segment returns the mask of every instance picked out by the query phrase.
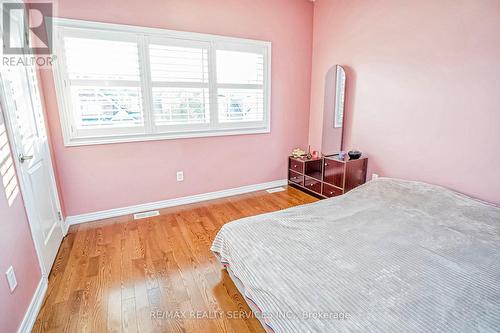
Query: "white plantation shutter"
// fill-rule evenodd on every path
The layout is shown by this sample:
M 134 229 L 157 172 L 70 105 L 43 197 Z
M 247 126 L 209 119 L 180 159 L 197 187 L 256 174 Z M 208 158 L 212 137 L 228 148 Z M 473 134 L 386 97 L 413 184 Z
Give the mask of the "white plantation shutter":
M 187 47 L 182 47 L 168 44 L 168 40 L 163 40 L 164 45 L 153 42 L 149 44 L 149 49 L 151 76 L 153 82 L 182 82 L 191 83 L 208 84 L 208 44 L 202 44 L 198 47 L 193 46 Z
M 259 50 L 251 51 L 217 50 L 216 55 L 217 85 L 218 109 L 218 119 L 220 123 L 234 126 L 234 124 L 249 123 L 254 124 L 265 121 L 264 66 L 264 52 Z
M 210 120 L 209 80 L 208 75 L 208 43 L 186 43 L 182 46 L 177 46 L 179 41 L 163 40 L 149 42 L 149 64 L 150 62 L 154 125 L 161 130 L 162 126 L 183 125 L 190 125 L 191 129 L 197 128 L 205 128 L 204 124 L 209 124 Z M 169 128 L 163 128 L 166 132 Z
M 250 89 L 226 88 L 218 88 L 218 113 L 220 123 L 237 122 L 258 122 L 264 120 L 264 96 L 262 88 Z
M 94 86 L 71 86 L 72 99 L 75 107 L 76 122 L 78 129 L 108 127 L 118 127 L 141 126 L 143 125 L 141 94 L 140 87 L 108 86 L 104 85 Z
M 58 57 L 54 69 L 64 137 L 66 145 L 94 144 L 171 138 L 270 132 L 270 43 L 210 35 L 196 34 L 164 30 L 61 19 L 55 19 L 56 53 Z
M 118 34 L 112 34 L 101 37 L 90 34 L 84 34 L 76 32 L 68 32 L 67 36 L 63 38 L 67 78 L 67 87 L 70 98 L 73 119 L 72 130 L 83 136 L 140 133 L 144 132 L 144 119 L 138 44 L 134 36 Z
M 138 49 L 137 42 L 133 41 L 115 41 L 107 39 L 83 38 L 69 37 L 65 37 L 64 41 L 66 61 L 68 75 L 70 79 L 116 80 L 140 82 L 140 75 Z
M 178 87 L 174 88 L 168 87 L 153 87 L 153 105 L 154 121 L 157 126 L 168 125 L 191 124 L 205 124 L 209 123 L 209 97 L 208 88 L 196 88 Z
M 253 84 L 262 88 L 264 81 L 264 54 L 259 52 L 260 53 L 226 50 L 216 50 L 217 62 L 217 82 L 224 84 Z

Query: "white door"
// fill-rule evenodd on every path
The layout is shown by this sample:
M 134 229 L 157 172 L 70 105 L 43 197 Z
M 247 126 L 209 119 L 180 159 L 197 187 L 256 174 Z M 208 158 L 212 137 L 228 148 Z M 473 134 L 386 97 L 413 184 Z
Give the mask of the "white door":
M 3 66 L 1 74 L 1 102 L 11 136 L 12 152 L 18 160 L 16 164 L 21 184 L 21 188 L 35 244 L 42 268 L 43 273 L 46 277 L 50 271 L 63 237 L 63 230 L 62 221 L 59 205 L 45 127 L 41 98 L 39 93 L 36 72 L 33 67 L 20 65 L 16 66 Z M 20 35 L 19 26 L 16 30 Z

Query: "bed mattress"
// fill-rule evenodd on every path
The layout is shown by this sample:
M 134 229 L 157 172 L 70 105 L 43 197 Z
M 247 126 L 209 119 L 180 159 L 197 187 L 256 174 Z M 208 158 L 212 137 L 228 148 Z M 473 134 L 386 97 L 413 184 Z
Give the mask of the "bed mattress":
M 355 189 L 342 196 L 285 210 L 242 219 L 224 225 L 215 238 L 212 249 L 230 269 L 231 277 L 238 280 L 248 302 L 253 303 L 260 311 L 266 330 L 277 332 L 345 332 L 356 331 L 379 332 L 500 332 L 500 208 L 433 185 L 417 182 L 380 178 Z
M 261 310 L 256 303 L 251 300 L 247 295 L 245 286 L 242 283 L 234 274 L 231 269 L 227 264 L 224 264 L 226 270 L 229 276 L 234 283 L 240 293 L 240 294 L 244 295 L 246 301 L 251 310 L 255 316 L 255 317 L 261 324 L 266 330 L 272 332 L 272 327 L 267 323 L 265 318 Z

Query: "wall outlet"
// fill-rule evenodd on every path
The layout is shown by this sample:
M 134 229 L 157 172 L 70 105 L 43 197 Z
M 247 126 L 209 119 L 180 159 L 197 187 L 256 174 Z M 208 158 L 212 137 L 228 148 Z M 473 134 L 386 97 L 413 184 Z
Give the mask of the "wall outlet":
M 379 176 L 379 175 L 375 173 L 372 173 L 372 175 L 371 179 L 374 180 L 380 177 Z
M 17 281 L 14 270 L 12 266 L 10 266 L 6 272 L 6 275 L 10 290 L 12 293 L 17 286 Z
M 177 171 L 176 177 L 178 182 L 179 182 L 184 180 L 184 176 L 183 171 Z

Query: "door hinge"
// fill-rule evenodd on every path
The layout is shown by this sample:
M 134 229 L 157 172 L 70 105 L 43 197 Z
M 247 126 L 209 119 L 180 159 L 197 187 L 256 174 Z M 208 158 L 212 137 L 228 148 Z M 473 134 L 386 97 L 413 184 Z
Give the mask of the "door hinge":
M 62 218 L 62 214 L 59 210 L 57 213 L 59 221 L 60 221 L 64 220 Z

